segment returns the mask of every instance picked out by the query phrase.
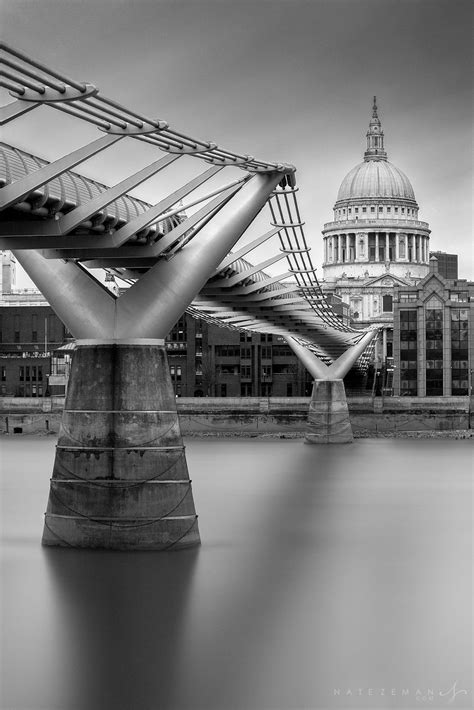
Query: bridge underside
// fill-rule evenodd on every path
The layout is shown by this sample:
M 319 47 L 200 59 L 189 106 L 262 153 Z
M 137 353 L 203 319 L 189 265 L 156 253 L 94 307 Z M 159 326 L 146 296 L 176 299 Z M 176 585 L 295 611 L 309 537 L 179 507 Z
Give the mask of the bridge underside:
M 10 249 L 77 340 L 51 484 L 43 540 L 46 545 L 119 549 L 172 549 L 199 544 L 199 531 L 163 339 L 185 310 L 222 327 L 282 335 L 316 380 L 309 415 L 308 443 L 338 443 L 352 440 L 342 377 L 362 357 L 374 333 L 365 334 L 343 324 L 329 306 L 316 278 L 297 205 L 294 167 L 238 155 L 173 131 L 166 122 L 144 117 L 101 97 L 93 86 L 80 84 L 49 70 L 12 49 L 6 49 L 10 69 L 0 82 L 17 100 L 0 109 L 0 124 L 6 124 L 44 104 L 96 124 L 103 131 L 100 138 L 51 163 L 7 145 L 0 148 L 0 207 L 4 218 L 0 227 L 0 249 Z M 124 139 L 148 142 L 161 157 L 110 188 L 71 171 L 77 165 Z M 130 196 L 128 192 L 184 156 L 206 161 L 211 166 L 153 206 Z M 271 213 L 271 230 L 232 251 L 267 202 Z M 119 276 L 129 287 L 117 298 L 91 275 L 91 269 L 105 269 Z M 226 167 L 243 169 L 247 172 L 202 196 L 199 189 Z M 250 252 L 273 241 L 279 245 L 271 257 L 255 266 L 245 259 Z M 274 275 L 267 270 L 282 260 L 287 268 Z

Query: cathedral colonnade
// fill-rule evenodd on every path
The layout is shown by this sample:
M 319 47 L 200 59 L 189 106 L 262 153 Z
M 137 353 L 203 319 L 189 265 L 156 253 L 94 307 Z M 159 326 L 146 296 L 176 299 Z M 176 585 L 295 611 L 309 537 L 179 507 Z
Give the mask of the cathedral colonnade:
M 350 231 L 342 230 L 324 235 L 324 266 L 329 276 L 331 272 L 330 267 L 336 265 L 355 263 L 360 264 L 365 262 L 369 263 L 390 261 L 396 263 L 429 265 L 429 235 L 424 231 L 403 231 L 396 229 L 380 231 Z

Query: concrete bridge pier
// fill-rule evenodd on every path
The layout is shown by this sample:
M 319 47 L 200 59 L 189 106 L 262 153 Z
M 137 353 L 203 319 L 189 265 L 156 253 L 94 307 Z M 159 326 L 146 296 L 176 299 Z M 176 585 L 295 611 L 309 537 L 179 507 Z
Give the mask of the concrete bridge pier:
M 164 342 L 159 340 L 116 342 L 79 340 L 74 355 L 71 374 L 57 447 L 43 534 L 43 545 L 117 549 L 166 550 L 192 546 L 200 543 L 197 519 L 177 412 L 174 392 L 171 384 Z
M 312 444 L 332 444 L 353 443 L 353 436 L 343 378 L 362 354 L 378 331 L 374 330 L 362 335 L 358 342 L 349 347 L 335 362 L 328 366 L 313 353 L 292 337 L 286 338 L 288 344 L 306 368 L 314 378 L 312 396 L 309 409 L 307 431 L 305 438 L 305 443 Z
M 159 261 L 118 298 L 109 292 L 78 263 L 45 257 L 33 249 L 15 250 L 15 256 L 77 340 L 57 448 L 45 521 L 43 544 L 79 548 L 101 548 L 125 550 L 166 550 L 199 545 L 200 539 L 196 514 L 164 343 L 165 336 L 262 208 L 282 177 L 281 171 L 250 176 L 232 197 L 172 259 Z
M 353 436 L 343 380 L 339 379 L 330 380 L 326 379 L 315 379 L 313 385 L 312 396 L 309 408 L 307 430 L 305 437 L 305 443 L 312 444 L 330 444 L 353 443 Z

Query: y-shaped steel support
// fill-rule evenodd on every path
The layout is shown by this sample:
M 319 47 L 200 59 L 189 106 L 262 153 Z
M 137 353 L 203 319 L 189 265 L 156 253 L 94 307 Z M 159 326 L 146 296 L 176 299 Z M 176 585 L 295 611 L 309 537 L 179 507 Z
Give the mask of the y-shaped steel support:
M 76 263 L 45 259 L 40 253 L 30 250 L 16 250 L 15 256 L 77 339 L 63 418 L 58 441 L 42 544 L 75 547 L 94 547 L 114 549 L 174 549 L 199 544 L 200 540 L 191 487 L 163 339 L 260 210 L 282 177 L 281 173 L 254 175 L 202 229 L 196 237 L 169 261 L 160 261 L 120 298 L 116 298 Z
M 312 444 L 333 443 L 349 443 L 353 442 L 353 437 L 343 379 L 367 347 L 377 331 L 373 330 L 365 334 L 358 343 L 350 347 L 334 362 L 329 367 L 314 354 L 291 337 L 286 338 L 287 343 L 314 378 L 312 395 L 308 417 L 308 427 L 304 442 Z

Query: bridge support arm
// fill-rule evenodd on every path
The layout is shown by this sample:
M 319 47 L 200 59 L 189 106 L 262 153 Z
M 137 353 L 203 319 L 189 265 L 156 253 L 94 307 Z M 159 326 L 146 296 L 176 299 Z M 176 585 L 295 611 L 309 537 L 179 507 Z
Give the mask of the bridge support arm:
M 164 338 L 179 317 L 186 309 L 220 263 L 263 207 L 271 193 L 281 180 L 282 173 L 261 173 L 250 179 L 209 222 L 193 240 L 168 261 L 160 261 L 120 298 L 118 303 L 117 324 L 117 337 L 145 337 Z
M 45 259 L 37 250 L 14 250 L 13 254 L 52 307 L 58 316 L 76 338 L 113 338 L 114 317 L 116 298 L 100 284 L 83 268 L 73 262 Z

